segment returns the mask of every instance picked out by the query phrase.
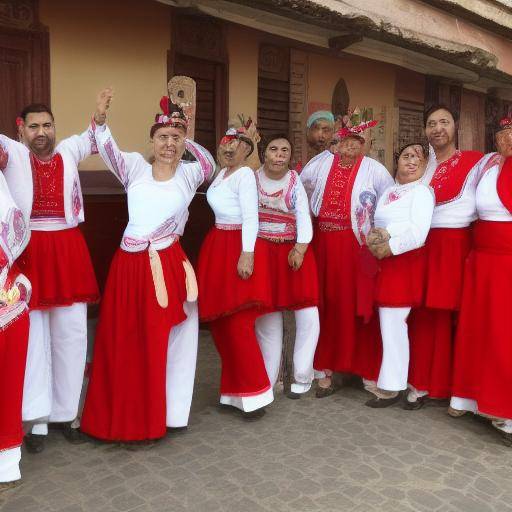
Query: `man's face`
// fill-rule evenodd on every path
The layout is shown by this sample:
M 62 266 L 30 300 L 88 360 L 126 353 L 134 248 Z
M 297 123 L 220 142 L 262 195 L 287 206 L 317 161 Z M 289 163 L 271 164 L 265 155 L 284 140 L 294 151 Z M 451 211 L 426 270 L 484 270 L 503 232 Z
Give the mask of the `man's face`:
M 326 120 L 320 119 L 315 122 L 307 131 L 307 139 L 308 145 L 318 152 L 320 152 L 326 149 L 332 140 L 334 132 L 334 128 L 333 124 Z
M 363 141 L 358 138 L 349 136 L 342 139 L 338 146 L 338 150 L 342 163 L 355 163 L 357 159 L 361 156 L 364 146 Z
M 153 147 L 156 162 L 167 164 L 175 163 L 182 158 L 185 148 L 185 133 L 183 129 L 172 127 L 163 127 L 156 130 L 153 137 Z
M 45 111 L 40 113 L 29 113 L 26 117 L 25 121 L 19 128 L 19 133 L 24 144 L 38 157 L 45 157 L 52 154 L 55 146 L 55 124 L 50 114 Z
M 449 145 L 454 144 L 455 140 L 456 130 L 455 122 L 451 113 L 444 109 L 440 109 L 430 114 L 427 120 L 425 128 L 425 133 L 429 143 L 431 144 L 434 149 L 441 149 Z
M 508 128 L 500 131 L 496 135 L 496 144 L 498 152 L 505 157 L 512 157 L 512 129 Z
M 270 142 L 265 150 L 264 161 L 264 170 L 267 175 L 271 177 L 279 177 L 283 175 L 288 171 L 291 154 L 291 147 L 289 141 L 285 139 L 275 139 Z

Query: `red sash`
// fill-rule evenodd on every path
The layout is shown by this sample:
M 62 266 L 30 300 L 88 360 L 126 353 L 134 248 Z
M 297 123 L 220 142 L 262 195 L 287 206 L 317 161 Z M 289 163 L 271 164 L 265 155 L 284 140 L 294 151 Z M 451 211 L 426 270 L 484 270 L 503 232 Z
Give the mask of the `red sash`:
M 454 155 L 437 167 L 431 180 L 430 185 L 434 190 L 436 201 L 436 205 L 438 205 L 453 201 L 459 197 L 464 187 L 468 175 L 470 171 L 478 161 L 482 158 L 483 154 L 477 151 L 457 151 Z

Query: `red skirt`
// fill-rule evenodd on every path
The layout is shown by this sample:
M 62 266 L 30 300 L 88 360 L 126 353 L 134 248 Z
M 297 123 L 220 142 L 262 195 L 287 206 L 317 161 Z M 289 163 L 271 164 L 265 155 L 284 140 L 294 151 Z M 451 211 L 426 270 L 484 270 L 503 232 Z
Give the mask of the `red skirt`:
M 426 255 L 425 248 L 424 247 L 401 254 L 397 256 L 391 256 L 380 261 L 380 270 L 377 278 L 376 293 L 376 305 L 383 307 L 415 307 L 420 305 L 424 302 L 426 273 Z
M 318 268 L 320 297 L 319 311 L 320 315 L 320 335 L 315 356 L 314 368 L 318 370 L 330 370 L 357 374 L 366 379 L 377 380 L 380 369 L 382 354 L 382 346 L 377 315 L 369 316 L 374 293 L 373 286 L 377 269 L 376 261 L 371 255 L 366 247 L 361 248 L 352 231 L 348 229 L 339 231 L 316 231 L 313 243 Z
M 99 301 L 99 292 L 89 252 L 84 238 L 78 227 L 55 231 L 32 231 L 30 242 L 18 261 L 19 267 L 31 282 L 32 290 L 30 309 L 45 309 L 60 306 L 68 306 L 80 302 L 93 303 Z
M 512 418 L 512 400 L 510 394 L 512 387 L 512 331 L 510 324 L 512 298 L 512 222 L 491 222 L 479 221 L 475 224 L 474 237 L 474 248 L 469 257 L 465 267 L 464 286 L 455 349 L 453 388 L 453 396 L 476 400 L 479 412 L 502 418 Z
M 242 249 L 242 243 L 241 230 L 224 230 L 213 227 L 206 236 L 201 248 L 198 259 L 197 275 L 199 291 L 199 314 L 201 321 L 207 322 L 249 308 L 271 308 L 271 297 L 269 267 L 266 257 L 266 252 L 260 249 L 261 240 L 257 239 L 255 249 L 254 273 L 247 281 L 239 277 L 237 270 L 237 265 Z
M 0 451 L 20 446 L 23 440 L 22 417 L 22 401 L 28 341 L 29 323 L 29 316 L 27 311 L 0 332 Z
M 159 251 L 169 300 L 167 308 L 162 308 L 157 301 L 150 265 L 148 251 L 131 253 L 118 249 L 112 261 L 103 297 L 95 341 L 91 374 L 81 424 L 82 431 L 96 438 L 112 441 L 132 441 L 161 438 L 166 434 L 166 370 L 168 339 L 171 328 L 186 319 L 182 304 L 186 299 L 186 284 L 183 263 L 186 257 L 179 243 L 175 242 L 169 248 Z
M 260 238 L 258 250 L 266 253 L 265 259 L 269 264 L 270 282 L 272 297 L 272 310 L 295 310 L 314 306 L 318 306 L 319 300 L 318 279 L 316 261 L 312 249 L 307 249 L 301 268 L 295 272 L 288 263 L 288 254 L 294 246 L 295 242 L 274 242 Z
M 425 246 L 427 254 L 427 285 L 425 301 L 425 306 L 429 308 L 459 310 L 465 262 L 471 248 L 471 227 L 465 228 L 434 228 L 430 230 Z

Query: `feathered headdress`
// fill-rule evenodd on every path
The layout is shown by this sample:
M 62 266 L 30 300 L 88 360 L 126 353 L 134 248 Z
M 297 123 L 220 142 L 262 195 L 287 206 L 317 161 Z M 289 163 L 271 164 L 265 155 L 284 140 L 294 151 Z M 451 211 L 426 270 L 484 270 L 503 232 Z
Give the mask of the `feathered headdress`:
M 350 136 L 355 137 L 364 141 L 364 137 L 359 135 L 368 129 L 377 125 L 378 121 L 363 119 L 360 109 L 357 107 L 353 109 L 349 109 L 346 115 L 342 119 L 342 128 L 337 131 L 337 136 L 341 139 Z
M 188 119 L 181 108 L 177 105 L 174 104 L 168 96 L 163 96 L 160 101 L 160 106 L 162 113 L 156 114 L 154 123 L 151 129 L 151 137 L 157 129 L 163 127 L 172 127 L 181 128 L 187 131 L 188 125 Z

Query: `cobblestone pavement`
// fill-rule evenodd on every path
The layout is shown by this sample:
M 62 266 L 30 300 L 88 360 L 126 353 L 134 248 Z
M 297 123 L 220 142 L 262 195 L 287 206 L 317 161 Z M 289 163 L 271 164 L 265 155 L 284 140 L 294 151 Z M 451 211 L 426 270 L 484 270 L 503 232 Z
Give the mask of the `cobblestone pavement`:
M 69 445 L 58 432 L 51 433 L 45 453 L 38 455 L 24 454 L 22 466 L 24 485 L 0 495 L 0 511 L 5 512 L 107 512 L 116 511 L 193 512 L 334 511 L 458 511 L 465 512 L 512 511 L 512 450 L 502 445 L 498 435 L 483 421 L 468 417 L 452 420 L 441 407 L 429 407 L 411 413 L 396 406 L 383 410 L 373 410 L 362 406 L 367 393 L 353 388 L 345 388 L 329 398 L 317 399 L 311 393 L 300 400 L 290 400 L 279 394 L 264 419 L 248 424 L 236 414 L 223 412 L 217 405 L 217 388 L 219 380 L 219 362 L 208 336 L 202 333 L 195 395 L 189 431 L 166 438 L 151 449 L 129 450 L 120 446 L 96 444 Z

